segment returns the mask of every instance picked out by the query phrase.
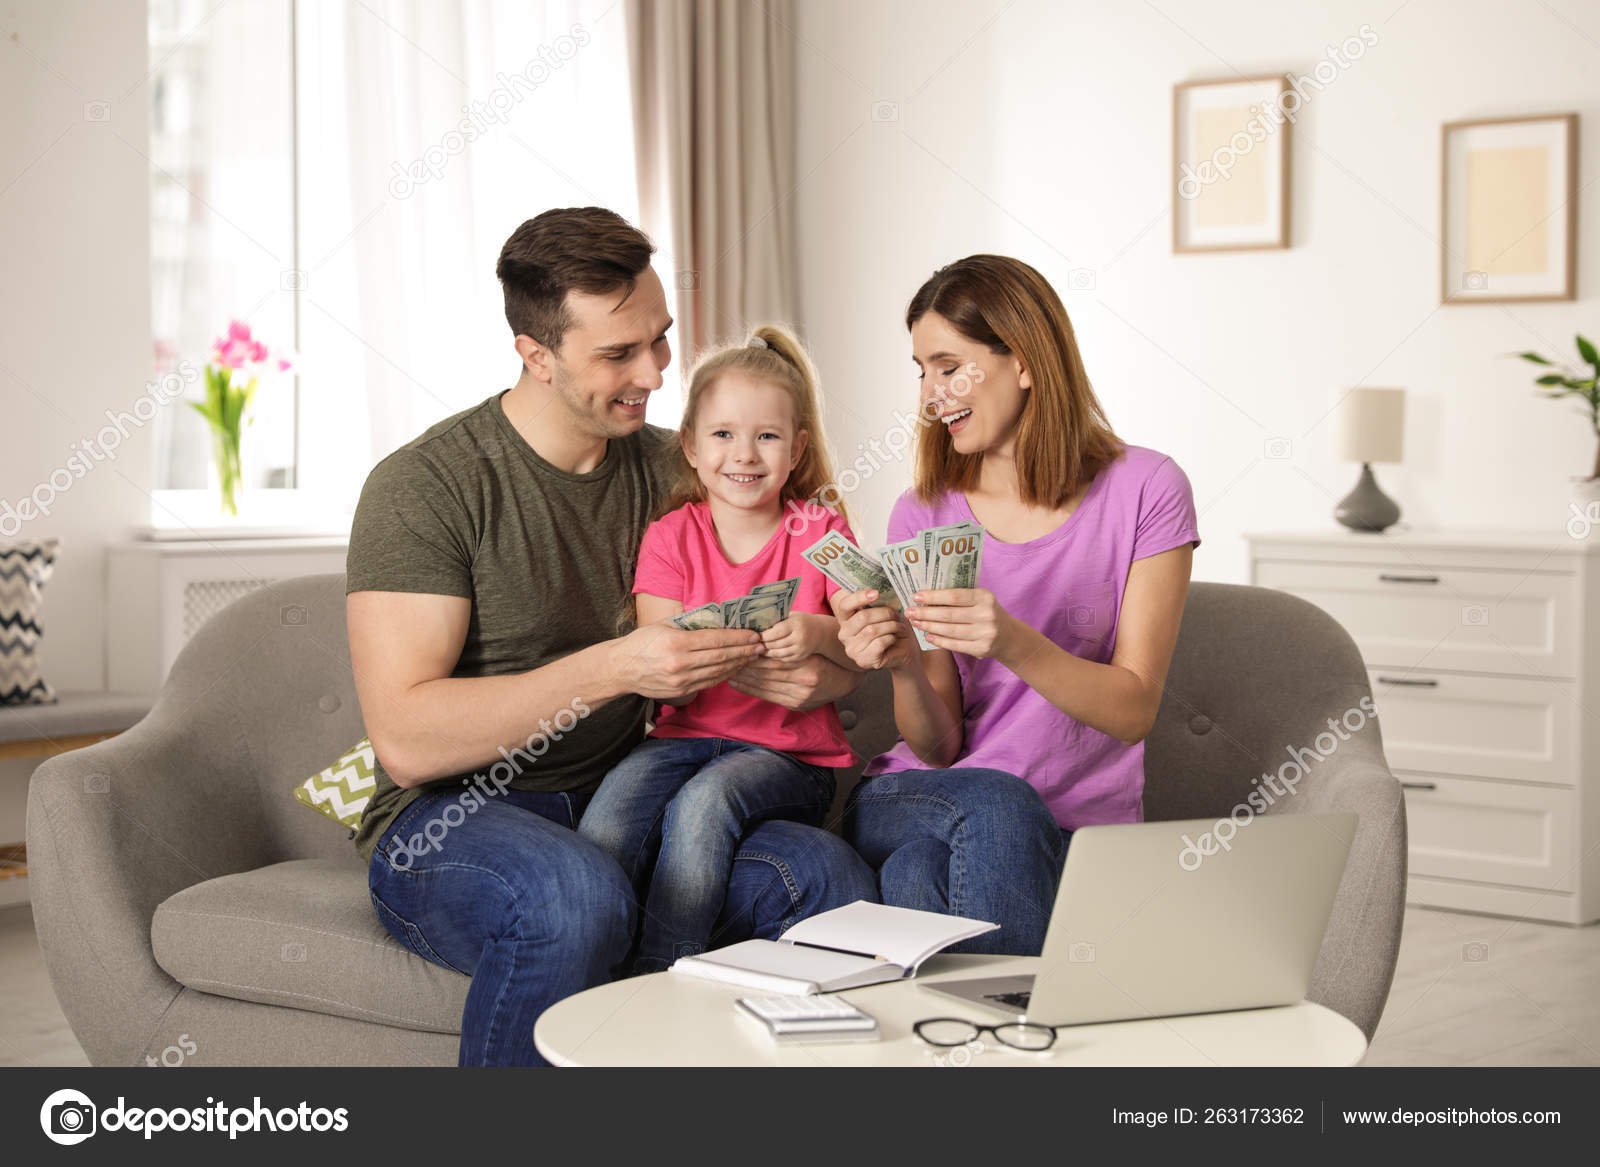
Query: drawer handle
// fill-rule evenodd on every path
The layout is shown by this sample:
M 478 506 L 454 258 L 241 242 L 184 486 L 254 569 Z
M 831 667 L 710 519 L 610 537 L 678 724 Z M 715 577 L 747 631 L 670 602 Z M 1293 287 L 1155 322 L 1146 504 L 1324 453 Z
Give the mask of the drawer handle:
M 1398 686 L 1435 688 L 1439 685 L 1438 679 L 1428 678 L 1416 678 L 1388 677 L 1380 675 L 1376 678 L 1379 684 Z
M 1440 577 L 1433 575 L 1404 575 L 1388 573 L 1380 573 L 1379 578 L 1381 582 L 1413 584 L 1436 584 L 1440 583 Z
M 1432 782 L 1412 782 L 1402 781 L 1401 785 L 1404 790 L 1432 791 L 1437 789 L 1437 784 Z

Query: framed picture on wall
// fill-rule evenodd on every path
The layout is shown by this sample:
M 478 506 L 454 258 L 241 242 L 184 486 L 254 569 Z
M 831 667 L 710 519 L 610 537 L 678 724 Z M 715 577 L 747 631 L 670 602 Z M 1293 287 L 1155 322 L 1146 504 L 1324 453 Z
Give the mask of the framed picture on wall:
M 1576 295 L 1577 180 L 1578 114 L 1457 121 L 1443 126 L 1442 173 L 1442 302 L 1446 303 L 1572 300 Z
M 1288 248 L 1290 238 L 1290 122 L 1283 114 L 1288 83 L 1283 74 L 1180 83 L 1174 87 L 1173 136 L 1173 250 L 1177 253 Z

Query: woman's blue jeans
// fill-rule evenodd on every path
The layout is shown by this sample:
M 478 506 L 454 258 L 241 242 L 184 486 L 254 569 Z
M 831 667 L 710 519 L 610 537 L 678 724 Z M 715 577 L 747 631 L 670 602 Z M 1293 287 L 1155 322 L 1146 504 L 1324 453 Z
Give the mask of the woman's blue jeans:
M 845 811 L 845 837 L 878 874 L 882 903 L 997 922 L 1001 929 L 954 946 L 948 951 L 1024 955 L 1041 953 L 1071 832 L 1059 827 L 1035 790 L 1022 779 L 993 769 L 903 770 L 865 779 L 852 792 Z

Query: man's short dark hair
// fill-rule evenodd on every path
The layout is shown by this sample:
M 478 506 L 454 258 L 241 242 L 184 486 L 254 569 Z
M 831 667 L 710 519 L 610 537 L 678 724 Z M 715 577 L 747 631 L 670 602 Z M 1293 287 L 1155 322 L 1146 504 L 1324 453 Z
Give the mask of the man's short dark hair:
M 565 302 L 568 291 L 599 295 L 625 289 L 630 296 L 640 275 L 646 270 L 655 249 L 648 237 L 615 212 L 597 207 L 551 209 L 523 223 L 504 244 L 495 271 L 502 284 L 506 317 L 514 334 L 529 336 L 548 348 L 557 349 L 573 322 Z

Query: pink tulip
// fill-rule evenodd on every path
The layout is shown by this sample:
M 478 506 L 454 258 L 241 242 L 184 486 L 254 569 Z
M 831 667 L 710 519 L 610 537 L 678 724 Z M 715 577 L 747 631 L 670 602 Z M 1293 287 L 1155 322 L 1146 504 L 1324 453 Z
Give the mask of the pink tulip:
M 210 363 L 230 370 L 252 369 L 276 364 L 278 371 L 285 372 L 292 368 L 297 358 L 295 354 L 286 351 L 275 355 L 266 343 L 255 339 L 248 323 L 237 319 L 230 321 L 226 333 L 215 340 L 210 355 Z

